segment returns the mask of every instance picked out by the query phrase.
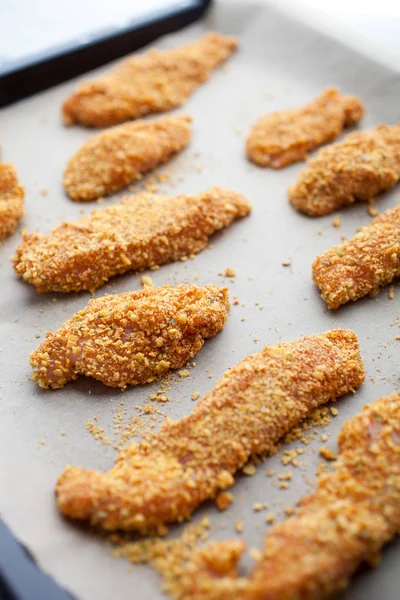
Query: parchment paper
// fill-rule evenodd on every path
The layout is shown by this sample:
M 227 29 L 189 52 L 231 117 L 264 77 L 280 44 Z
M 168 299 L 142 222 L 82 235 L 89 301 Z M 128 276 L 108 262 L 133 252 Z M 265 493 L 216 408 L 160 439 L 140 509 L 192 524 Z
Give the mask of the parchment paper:
M 354 395 L 338 402 L 339 414 L 326 429 L 329 439 L 326 444 L 334 449 L 341 424 L 359 411 L 363 405 L 399 388 L 399 346 L 395 336 L 400 334 L 399 287 L 392 301 L 386 288 L 376 299 L 365 299 L 334 312 L 327 312 L 310 277 L 311 265 L 316 255 L 371 220 L 364 203 L 341 211 L 342 228 L 332 227 L 333 215 L 312 220 L 296 212 L 287 201 L 287 186 L 294 183 L 303 164 L 294 165 L 276 173 L 247 163 L 244 154 L 244 140 L 250 126 L 261 114 L 306 102 L 328 85 L 337 85 L 346 92 L 359 94 L 365 101 L 368 113 L 360 128 L 399 121 L 400 80 L 398 74 L 264 6 L 251 3 L 221 2 L 198 24 L 154 44 L 165 49 L 194 39 L 209 29 L 240 35 L 240 51 L 195 94 L 183 109 L 194 117 L 192 145 L 173 161 L 175 187 L 165 184 L 160 188 L 167 193 L 196 192 L 216 184 L 242 192 L 253 202 L 253 214 L 212 239 L 212 246 L 192 260 L 163 267 L 151 275 L 156 285 L 186 281 L 228 284 L 231 297 L 238 295 L 240 306 L 233 306 L 224 331 L 207 343 L 195 359 L 197 365 L 188 377 L 169 391 L 171 401 L 161 409 L 173 419 L 189 413 L 194 405 L 190 397 L 196 390 L 203 396 L 230 365 L 268 344 L 338 327 L 350 327 L 358 334 L 368 374 L 366 384 Z M 84 426 L 96 414 L 107 433 L 112 431 L 115 412 L 122 399 L 127 413 L 137 416 L 136 407 L 148 403 L 149 387 L 130 388 L 123 394 L 83 377 L 59 391 L 41 391 L 31 382 L 28 355 L 45 336 L 87 303 L 90 294 L 42 295 L 16 277 L 8 260 L 21 239 L 17 232 L 0 247 L 1 317 L 0 341 L 2 373 L 0 387 L 0 514 L 18 537 L 33 551 L 43 568 L 83 600 L 119 598 L 161 599 L 158 576 L 147 566 L 131 567 L 123 560 L 113 559 L 103 543 L 66 522 L 58 515 L 53 494 L 54 482 L 66 463 L 107 470 L 113 463 L 116 451 L 95 441 Z M 14 161 L 26 192 L 26 213 L 22 226 L 47 232 L 61 221 L 75 219 L 98 205 L 73 203 L 65 196 L 61 186 L 62 171 L 68 158 L 93 132 L 77 127 L 66 129 L 60 123 L 60 105 L 78 84 L 74 80 L 0 112 L 0 133 L 5 161 Z M 288 490 L 278 490 L 276 478 L 265 477 L 268 469 L 284 472 L 279 455 L 265 461 L 253 477 L 240 477 L 233 488 L 234 504 L 222 514 L 211 504 L 196 511 L 195 520 L 207 513 L 211 518 L 213 538 L 235 537 L 234 522 L 240 518 L 245 524 L 243 536 L 251 547 L 261 547 L 266 530 L 265 513 L 251 510 L 254 502 L 267 502 L 278 515 L 310 489 L 305 477 L 315 477 L 320 436 L 307 448 L 307 472 L 292 468 L 293 478 Z M 358 575 L 343 598 L 355 600 L 398 599 L 400 543 L 396 542 L 386 549 L 379 569 Z M 140 288 L 140 275 L 128 274 L 99 289 L 95 295 Z M 400 196 L 397 188 L 377 201 L 379 211 L 395 205 Z M 229 267 L 237 271 L 235 284 L 217 274 Z M 107 198 L 101 206 L 106 206 L 117 200 Z M 291 267 L 284 267 L 281 262 L 291 260 Z

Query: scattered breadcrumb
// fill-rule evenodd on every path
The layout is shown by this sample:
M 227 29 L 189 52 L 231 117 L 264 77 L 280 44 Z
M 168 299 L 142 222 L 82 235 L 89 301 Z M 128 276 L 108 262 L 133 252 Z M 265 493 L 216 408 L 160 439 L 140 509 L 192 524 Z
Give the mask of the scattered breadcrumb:
M 336 454 L 330 448 L 326 447 L 321 447 L 319 450 L 319 454 L 324 458 L 327 460 L 332 461 L 336 460 Z
M 244 529 L 244 526 L 243 521 L 237 520 L 235 523 L 235 529 L 238 534 L 242 533 Z
M 231 493 L 230 492 L 222 491 L 217 494 L 216 499 L 216 504 L 219 510 L 222 511 L 226 510 L 230 505 L 233 501 L 233 497 Z
M 248 476 L 252 476 L 255 475 L 256 471 L 256 468 L 254 464 L 248 464 L 242 469 L 242 473 Z
M 341 226 L 341 221 L 340 217 L 335 217 L 332 221 L 332 223 L 333 227 L 338 228 Z
M 370 216 L 375 217 L 379 214 L 379 212 L 375 206 L 369 205 L 368 208 L 368 212 Z
M 143 287 L 154 287 L 154 285 L 153 281 L 151 277 L 147 275 L 143 275 L 141 278 L 141 283 Z
M 235 277 L 236 275 L 236 271 L 234 269 L 230 268 L 226 268 L 224 274 L 225 277 Z
M 271 512 L 266 515 L 265 520 L 267 524 L 272 524 L 274 522 L 275 518 L 275 513 Z

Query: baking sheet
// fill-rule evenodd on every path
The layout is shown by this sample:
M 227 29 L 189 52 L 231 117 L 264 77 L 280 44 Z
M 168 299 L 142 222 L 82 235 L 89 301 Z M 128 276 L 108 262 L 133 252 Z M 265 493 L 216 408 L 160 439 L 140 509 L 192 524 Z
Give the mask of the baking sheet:
M 211 29 L 240 35 L 240 51 L 195 94 L 183 109 L 194 117 L 192 145 L 174 160 L 172 182 L 159 186 L 164 193 L 194 193 L 216 184 L 244 193 L 253 204 L 253 214 L 213 238 L 211 247 L 190 261 L 168 265 L 150 274 L 157 285 L 185 281 L 223 283 L 241 302 L 232 308 L 224 331 L 205 344 L 190 375 L 170 390 L 170 402 L 160 408 L 173 419 L 189 413 L 194 405 L 189 396 L 197 390 L 204 396 L 228 367 L 264 346 L 337 327 L 351 327 L 358 334 L 368 378 L 356 395 L 339 401 L 339 414 L 325 430 L 329 437 L 327 445 L 334 449 L 341 424 L 367 403 L 399 388 L 399 342 L 393 339 L 400 334 L 399 287 L 390 301 L 387 288 L 374 299 L 367 299 L 328 313 L 310 277 L 311 264 L 316 255 L 371 220 L 365 205 L 356 205 L 340 212 L 342 224 L 338 230 L 332 226 L 333 215 L 311 220 L 293 210 L 287 200 L 287 186 L 295 181 L 302 164 L 277 172 L 261 169 L 245 161 L 244 140 L 250 126 L 261 114 L 306 102 L 330 84 L 364 98 L 368 112 L 360 128 L 399 121 L 400 75 L 268 7 L 249 2 L 219 2 L 202 22 L 157 42 L 156 47 L 169 48 L 188 41 Z M 122 400 L 127 414 L 137 415 L 137 408 L 149 402 L 150 387 L 135 387 L 122 393 L 83 377 L 59 391 L 41 391 L 31 382 L 28 355 L 45 336 L 87 303 L 90 294 L 41 295 L 14 275 L 9 260 L 20 240 L 17 232 L 0 247 L 1 314 L 0 341 L 2 374 L 0 386 L 0 513 L 9 526 L 34 553 L 43 568 L 83 600 L 136 597 L 145 600 L 162 598 L 159 577 L 147 566 L 130 567 L 124 560 L 111 558 L 107 546 L 59 517 L 52 492 L 58 475 L 67 463 L 106 470 L 114 463 L 115 450 L 94 440 L 84 425 L 96 415 L 107 433 L 113 432 L 113 420 Z M 93 132 L 78 128 L 64 129 L 60 122 L 60 104 L 78 84 L 72 81 L 0 112 L 0 133 L 5 161 L 13 160 L 26 190 L 26 214 L 22 226 L 46 232 L 64 219 L 75 219 L 98 205 L 73 203 L 62 193 L 61 176 L 67 159 Z M 266 530 L 265 513 L 252 511 L 253 502 L 266 502 L 280 518 L 285 508 L 310 490 L 306 477 L 314 477 L 321 443 L 318 436 L 307 448 L 307 471 L 290 468 L 294 476 L 288 490 L 278 490 L 276 478 L 265 477 L 269 468 L 284 473 L 279 454 L 260 465 L 254 477 L 240 477 L 233 488 L 234 503 L 222 514 L 211 503 L 195 512 L 195 520 L 208 513 L 211 520 L 211 537 L 224 539 L 235 536 L 234 521 L 244 520 L 243 536 L 251 547 L 261 547 Z M 398 599 L 400 543 L 396 542 L 386 549 L 380 569 L 359 574 L 343 597 L 348 600 Z M 114 280 L 96 292 L 96 296 L 140 288 L 140 275 L 129 274 Z M 400 195 L 396 188 L 376 201 L 379 211 L 394 206 Z M 234 283 L 217 275 L 229 266 L 237 272 Z M 102 207 L 114 203 L 118 198 L 105 200 Z M 291 267 L 283 267 L 283 261 L 291 261 Z

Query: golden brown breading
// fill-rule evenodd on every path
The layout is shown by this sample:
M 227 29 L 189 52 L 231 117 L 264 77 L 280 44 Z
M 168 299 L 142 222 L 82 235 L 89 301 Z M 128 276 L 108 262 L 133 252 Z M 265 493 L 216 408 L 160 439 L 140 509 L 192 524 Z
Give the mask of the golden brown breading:
M 113 469 L 106 474 L 69 466 L 60 477 L 57 486 L 58 503 L 63 513 L 73 519 L 85 520 L 106 530 L 120 529 L 145 531 L 162 526 L 166 522 L 183 521 L 204 500 L 215 497 L 219 490 L 229 487 L 234 481 L 233 474 L 245 464 L 252 455 L 264 454 L 272 450 L 278 439 L 299 422 L 314 408 L 352 390 L 364 381 L 364 371 L 355 334 L 349 330 L 335 330 L 322 334 L 301 338 L 291 343 L 268 347 L 255 355 L 249 356 L 227 371 L 214 388 L 196 407 L 191 415 L 175 422 L 167 421 L 160 432 L 146 437 L 138 444 L 132 444 L 122 451 Z
M 392 188 L 398 181 L 400 177 L 400 125 L 394 126 L 379 126 L 375 129 L 368 131 L 349 134 L 343 141 L 329 146 L 319 151 L 315 158 L 309 160 L 306 167 L 302 170 L 295 186 L 289 189 L 289 198 L 294 207 L 311 216 L 319 216 L 328 214 L 342 207 L 358 201 L 369 201 L 379 194 Z
M 91 300 L 86 308 L 76 314 L 54 333 L 48 333 L 43 343 L 31 354 L 30 361 L 33 368 L 33 378 L 41 387 L 60 388 L 81 374 L 98 379 L 108 386 L 124 388 L 128 385 L 134 385 L 152 382 L 162 377 L 168 370 L 180 368 L 201 349 L 206 339 L 215 336 L 224 326 L 229 308 L 228 290 L 212 285 L 201 287 L 193 285 L 181 285 L 174 289 L 167 287 L 161 288 L 147 287 L 142 290 Z
M 79 123 L 89 127 L 105 127 L 152 113 L 163 112 L 182 105 L 201 83 L 205 82 L 213 69 L 228 58 L 237 45 L 237 38 L 230 36 L 226 36 L 216 33 L 209 33 L 195 42 L 174 50 L 162 51 L 152 50 L 144 54 L 131 56 L 125 59 L 116 69 L 90 82 L 82 84 L 78 89 L 63 105 L 63 119 L 66 124 Z
M 25 233 L 13 259 L 15 272 L 34 285 L 39 292 L 65 292 L 96 289 L 113 276 L 130 271 L 136 271 L 172 262 L 197 253 L 204 249 L 211 234 L 227 226 L 236 219 L 247 215 L 252 207 L 242 195 L 222 188 L 215 187 L 194 196 L 183 195 L 172 198 L 159 197 L 148 194 L 127 197 L 120 203 L 102 210 L 96 210 L 72 223 L 62 223 L 49 234 Z
M 324 600 L 343 590 L 356 570 L 365 562 L 375 564 L 382 547 L 398 533 L 400 526 L 400 393 L 396 392 L 365 407 L 363 411 L 344 425 L 339 438 L 339 456 L 334 472 L 320 476 L 316 492 L 302 499 L 297 515 L 273 527 L 267 537 L 261 557 L 249 578 L 238 577 L 237 564 L 245 545 L 237 541 L 219 542 L 206 546 L 194 554 L 192 560 L 184 567 L 173 591 L 175 599 L 210 600 Z
M 0 163 L 0 241 L 13 232 L 24 213 L 23 199 L 24 197 L 24 189 L 18 183 L 17 175 L 13 164 Z
M 384 212 L 375 219 L 368 225 L 360 229 L 356 235 L 337 246 L 333 247 L 317 257 L 313 264 L 312 271 L 313 279 L 320 289 L 322 298 L 331 309 L 337 308 L 342 304 L 356 300 L 368 294 L 372 296 L 377 294 L 380 288 L 388 284 L 396 277 L 400 276 L 400 204 L 395 208 Z
M 117 126 L 109 129 L 89 139 L 69 161 L 64 174 L 63 184 L 69 196 L 75 201 L 92 200 L 104 195 L 118 191 L 145 173 L 171 158 L 173 154 L 184 148 L 189 142 L 191 133 L 189 124 L 191 120 L 188 116 L 181 115 L 174 117 L 165 117 L 152 121 L 138 121 Z
M 336 88 L 329 88 L 316 98 L 306 105 L 300 108 L 281 111 L 266 115 L 260 118 L 253 127 L 247 140 L 246 148 L 249 159 L 261 166 L 279 169 L 289 164 L 306 159 L 308 152 L 322 144 L 333 140 L 341 134 L 344 128 L 355 124 L 364 116 L 364 106 L 358 97 L 342 95 Z

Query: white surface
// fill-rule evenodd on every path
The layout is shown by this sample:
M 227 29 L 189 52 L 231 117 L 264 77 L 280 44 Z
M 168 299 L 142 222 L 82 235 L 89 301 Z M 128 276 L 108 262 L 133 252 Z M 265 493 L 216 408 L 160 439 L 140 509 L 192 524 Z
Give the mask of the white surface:
M 13 59 L 22 59 L 26 54 L 43 51 L 53 46 L 68 42 L 72 38 L 81 37 L 85 39 L 89 33 L 111 27 L 118 27 L 138 17 L 172 4 L 183 6 L 188 3 L 185 0 L 109 0 L 1 0 L 0 5 L 0 64 Z M 333 2 L 329 0 L 263 0 L 267 3 L 286 8 L 292 13 L 329 31 L 334 29 L 337 35 L 353 40 L 353 45 L 364 47 L 372 46 L 374 54 L 382 53 L 386 59 L 388 54 L 392 54 L 393 58 L 400 58 L 400 2 L 393 0 L 340 0 Z
M 88 39 L 88 34 L 106 29 L 122 27 L 138 17 L 144 17 L 164 7 L 169 6 L 183 7 L 189 3 L 185 0 L 113 0 L 55 0 L 2 0 L 0 4 L 0 64 L 15 59 L 21 59 L 28 54 L 42 52 L 51 47 L 61 45 L 73 39 L 81 38 L 81 42 Z

